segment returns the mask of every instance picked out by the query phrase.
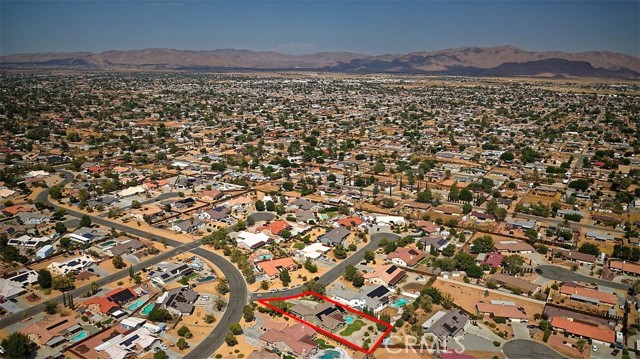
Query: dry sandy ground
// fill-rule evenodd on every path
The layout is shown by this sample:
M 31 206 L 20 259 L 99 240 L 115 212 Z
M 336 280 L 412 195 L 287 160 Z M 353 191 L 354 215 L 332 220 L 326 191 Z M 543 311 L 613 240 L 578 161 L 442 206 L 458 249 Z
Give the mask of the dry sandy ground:
M 490 292 L 485 298 L 484 291 L 460 285 L 451 284 L 437 279 L 433 286 L 444 292 L 450 293 L 454 298 L 455 303 L 471 313 L 475 313 L 476 311 L 475 305 L 480 301 L 500 300 L 516 302 L 517 305 L 525 308 L 526 313 L 532 320 L 534 313 L 542 313 L 544 305 L 523 300 L 518 300 L 512 297 L 498 294 Z

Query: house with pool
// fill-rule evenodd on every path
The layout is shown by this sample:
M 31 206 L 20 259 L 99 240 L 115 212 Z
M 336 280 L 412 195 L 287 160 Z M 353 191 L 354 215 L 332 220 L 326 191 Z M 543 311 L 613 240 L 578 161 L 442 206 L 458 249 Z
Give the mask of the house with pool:
M 132 301 L 138 297 L 137 293 L 131 288 L 121 288 L 119 287 L 109 292 L 102 296 L 94 297 L 87 300 L 82 304 L 90 311 L 94 313 L 100 313 L 106 315 L 110 315 L 121 309 L 126 304 Z

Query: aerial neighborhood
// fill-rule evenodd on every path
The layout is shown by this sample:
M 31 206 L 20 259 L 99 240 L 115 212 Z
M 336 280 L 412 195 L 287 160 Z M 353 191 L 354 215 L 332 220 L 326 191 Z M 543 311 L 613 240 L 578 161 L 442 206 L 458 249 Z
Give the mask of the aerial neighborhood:
M 389 358 L 423 346 L 430 350 L 407 352 L 406 357 L 451 359 L 524 358 L 527 352 L 549 349 L 551 358 L 632 358 L 640 351 L 640 86 L 637 82 L 585 81 L 568 89 L 567 79 L 532 79 L 513 83 L 505 79 L 379 75 L 286 74 L 74 73 L 4 73 L 0 86 L 4 100 L 0 102 L 0 337 L 7 358 L 26 347 L 34 358 L 109 359 L 144 358 L 306 359 Z

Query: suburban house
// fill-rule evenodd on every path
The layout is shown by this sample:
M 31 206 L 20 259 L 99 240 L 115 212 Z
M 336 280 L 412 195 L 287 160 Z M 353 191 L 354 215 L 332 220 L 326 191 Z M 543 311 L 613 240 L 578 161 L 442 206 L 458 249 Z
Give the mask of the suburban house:
M 64 317 L 48 320 L 44 320 L 36 322 L 24 328 L 19 330 L 19 332 L 28 336 L 31 341 L 37 344 L 41 347 L 47 346 L 51 348 L 54 348 L 68 341 L 66 337 L 79 331 L 83 329 L 82 328 L 77 319 L 71 316 L 64 316 Z
M 99 353 L 103 352 L 107 355 L 109 359 L 120 359 L 139 356 L 161 342 L 159 338 L 154 335 L 146 328 L 142 327 L 135 330 L 127 334 L 119 334 L 96 347 L 95 350 Z
M 390 289 L 382 285 L 376 286 L 366 286 L 357 291 L 345 288 L 341 288 L 333 290 L 329 293 L 331 299 L 346 305 L 357 308 L 362 309 L 366 308 L 374 311 L 374 313 L 383 309 L 389 301 L 389 298 L 392 293 Z
M 95 313 L 110 314 L 118 310 L 125 304 L 138 297 L 136 293 L 132 289 L 119 287 L 106 293 L 102 296 L 90 298 L 83 303 L 89 310 Z
M 135 239 L 130 239 L 132 240 L 127 240 L 119 243 L 110 248 L 105 250 L 105 254 L 106 254 L 110 257 L 131 253 L 132 253 L 142 248 L 144 248 L 147 246 L 145 244 Z
M 609 234 L 602 233 L 597 231 L 586 231 L 585 236 L 585 237 L 589 239 L 593 239 L 601 241 L 611 241 L 615 240 L 615 237 Z
M 506 240 L 502 241 L 496 241 L 494 244 L 496 251 L 503 253 L 533 253 L 534 249 L 532 246 L 525 242 L 517 240 Z
M 192 233 L 196 231 L 205 226 L 205 222 L 201 220 L 198 216 L 194 216 L 187 220 L 177 220 L 172 223 L 171 229 L 177 232 L 186 233 Z
M 333 332 L 337 330 L 345 325 L 345 320 L 342 315 L 346 313 L 346 309 L 338 305 L 328 302 L 323 302 L 321 303 L 316 303 L 315 305 L 298 303 L 290 308 L 290 312 L 315 325 L 328 331 Z
M 301 257 L 305 258 L 316 259 L 322 256 L 331 249 L 331 248 L 321 243 L 313 242 L 297 252 Z
M 314 329 L 307 325 L 297 323 L 291 326 L 277 327 L 270 328 L 260 336 L 260 340 L 267 344 L 268 347 L 282 353 L 287 353 L 305 359 L 315 355 L 318 345 L 315 341 L 316 333 Z
M 607 344 L 615 344 L 616 332 L 612 329 L 600 327 L 596 324 L 579 321 L 571 318 L 553 317 L 551 320 L 551 324 L 554 329 L 565 332 L 574 336 L 593 339 L 591 340 Z
M 267 275 L 269 278 L 273 279 L 278 277 L 281 271 L 285 269 L 289 271 L 293 271 L 298 269 L 298 265 L 292 259 L 288 257 L 282 258 L 265 260 L 260 262 L 255 263 L 255 267 L 261 272 Z
M 256 231 L 266 231 L 272 234 L 273 235 L 279 235 L 282 231 L 291 229 L 292 227 L 287 221 L 283 220 L 279 220 L 264 225 L 256 229 Z
M 178 264 L 173 262 L 161 262 L 157 264 L 157 269 L 149 271 L 147 275 L 148 279 L 152 282 L 160 286 L 163 286 L 175 280 L 179 279 L 192 273 L 193 269 L 188 264 L 182 263 Z
M 538 285 L 523 279 L 500 273 L 496 273 L 491 278 L 500 285 L 511 290 L 519 290 L 523 293 L 530 295 L 532 295 L 538 292 L 541 287 Z
M 426 234 L 430 234 L 437 233 L 440 231 L 440 227 L 438 226 L 434 223 L 430 221 L 419 220 L 421 221 L 419 221 L 415 222 L 416 227 Z
M 469 321 L 470 317 L 463 310 L 459 309 L 458 310 L 446 311 L 439 311 L 421 325 L 425 333 L 433 336 L 443 341 L 457 336 L 462 331 Z
M 406 267 L 413 267 L 421 261 L 426 258 L 426 253 L 422 251 L 415 248 L 398 247 L 395 251 L 387 255 L 387 260 L 389 260 L 395 264 Z
M 268 235 L 264 233 L 251 233 L 246 231 L 242 231 L 237 234 L 236 242 L 237 240 L 238 247 L 248 250 L 255 249 L 260 247 L 268 243 L 274 242 Z
M 198 298 L 199 294 L 187 286 L 180 286 L 182 287 L 175 288 L 163 293 L 163 294 L 158 300 L 165 308 L 178 314 L 184 314 L 188 315 L 193 313 L 194 308 L 194 304 Z
M 621 272 L 631 275 L 638 276 L 640 276 L 640 265 L 634 263 L 630 263 L 623 261 L 611 261 L 609 265 L 609 267 L 612 271 Z
M 37 225 L 47 223 L 50 221 L 49 215 L 43 215 L 45 214 L 26 212 L 21 212 L 16 214 L 15 218 L 16 217 L 19 223 L 24 224 Z
M 83 245 L 101 241 L 106 237 L 109 233 L 103 230 L 100 230 L 88 227 L 79 228 L 69 235 L 69 238 L 74 241 Z
M 199 218 L 205 220 L 220 221 L 225 219 L 228 218 L 230 213 L 231 213 L 231 209 L 226 207 L 215 207 L 215 208 L 204 211 L 198 214 Z
M 515 219 L 510 217 L 511 218 L 506 218 L 505 223 L 509 226 L 513 228 L 517 228 L 525 230 L 531 229 L 535 228 L 536 224 L 535 220 L 526 220 L 528 221 Z
M 430 252 L 433 250 L 440 252 L 446 248 L 450 243 L 446 238 L 442 236 L 437 235 L 435 236 L 428 236 L 420 238 L 418 241 L 420 245 L 425 251 Z
M 598 306 L 601 304 L 612 307 L 616 305 L 618 301 L 616 294 L 601 292 L 594 289 L 588 288 L 572 282 L 565 282 L 560 288 L 560 292 L 561 296 L 569 298 L 571 300 Z
M 496 218 L 493 214 L 489 214 L 477 211 L 473 211 L 469 214 L 469 218 L 478 222 L 484 223 L 487 222 L 495 222 Z
M 505 318 L 512 321 L 522 322 L 526 322 L 528 320 L 528 316 L 526 312 L 523 307 L 518 307 L 514 302 L 508 301 L 492 300 L 488 303 L 481 301 L 478 303 L 476 305 L 477 314 L 487 314 L 493 317 L 500 317 Z
M 344 227 L 341 226 L 333 229 L 320 237 L 318 239 L 319 242 L 332 246 L 336 245 L 343 242 L 347 238 L 350 233 L 350 231 Z
M 499 268 L 502 264 L 502 263 L 504 256 L 499 253 L 495 253 L 493 252 L 491 253 L 479 253 L 477 257 L 476 258 L 476 262 L 480 263 L 482 266 L 482 264 L 486 264 L 490 266 L 492 268 Z
M 384 264 L 376 266 L 375 271 L 369 272 L 364 274 L 365 281 L 368 283 L 391 286 L 393 286 L 396 284 L 406 276 L 406 271 L 402 270 L 401 268 L 394 264 Z
M 200 192 L 195 196 L 200 200 L 202 200 L 206 202 L 212 202 L 219 199 L 223 197 L 224 195 L 221 191 L 214 189 L 210 190 L 205 190 Z
M 582 253 L 578 251 L 572 251 L 564 249 L 558 248 L 554 248 L 556 249 L 552 249 L 552 255 L 577 263 L 581 266 L 585 265 L 592 266 L 596 263 L 597 257 L 591 254 Z
M 352 227 L 356 227 L 361 225 L 365 222 L 360 218 L 355 216 L 351 216 L 343 219 L 337 220 L 336 219 L 335 223 L 341 226 L 349 228 Z
M 96 262 L 91 256 L 87 255 L 81 255 L 67 260 L 63 262 L 53 262 L 48 265 L 47 269 L 55 275 L 63 275 L 65 274 L 83 270 L 87 268 Z
M 290 204 L 290 208 L 295 209 L 306 211 L 315 211 L 320 210 L 322 206 L 319 204 L 310 201 L 306 199 L 298 199 L 296 200 Z

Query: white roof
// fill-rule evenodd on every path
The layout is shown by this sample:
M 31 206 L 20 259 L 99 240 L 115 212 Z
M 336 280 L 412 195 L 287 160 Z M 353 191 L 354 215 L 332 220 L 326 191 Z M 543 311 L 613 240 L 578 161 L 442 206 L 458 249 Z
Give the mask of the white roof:
M 494 300 L 490 300 L 490 302 L 491 304 L 507 306 L 516 306 L 515 302 L 511 301 Z
M 445 311 L 439 311 L 430 318 L 423 323 L 422 326 L 423 328 L 427 328 L 431 327 L 434 323 L 444 316 L 447 312 Z
M 397 224 L 402 224 L 406 223 L 404 217 L 398 216 L 377 216 L 376 219 L 376 223 L 379 224 L 392 224 L 390 223 Z
M 122 325 L 130 327 L 136 327 L 140 325 L 145 323 L 146 321 L 145 319 L 134 317 L 130 317 L 122 320 L 121 323 Z
M 14 296 L 19 294 L 24 291 L 23 287 L 19 284 L 13 281 L 4 278 L 0 278 L 0 296 L 2 296 L 6 298 L 10 298 Z
M 260 243 L 265 243 L 271 238 L 263 232 L 257 233 L 252 233 L 243 231 L 238 233 L 238 242 L 242 243 L 248 246 L 248 247 L 252 247 Z
M 325 253 L 330 250 L 330 247 L 326 246 L 323 244 L 318 242 L 314 242 L 303 249 L 299 251 L 303 256 L 308 258 L 315 259 L 319 258 L 323 253 Z
M 134 186 L 121 190 L 116 194 L 120 197 L 125 197 L 145 192 L 145 191 L 144 187 L 140 186 Z

